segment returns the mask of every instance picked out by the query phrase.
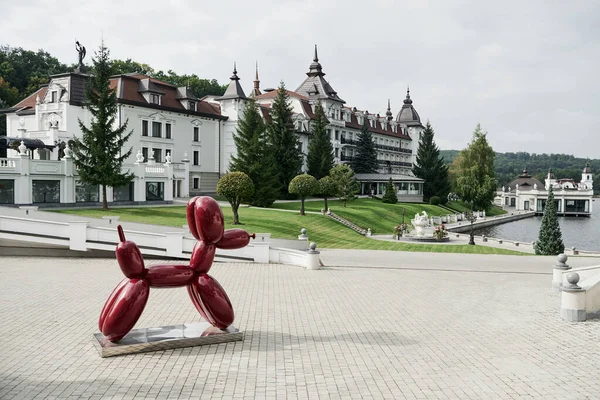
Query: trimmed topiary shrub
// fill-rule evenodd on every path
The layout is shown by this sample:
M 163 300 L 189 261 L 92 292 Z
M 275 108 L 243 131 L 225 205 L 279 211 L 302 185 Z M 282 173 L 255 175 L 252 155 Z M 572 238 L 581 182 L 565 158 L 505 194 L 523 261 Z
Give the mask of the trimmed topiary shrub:
M 439 205 L 441 201 L 440 197 L 436 196 L 432 196 L 430 199 L 430 204 L 433 205 Z

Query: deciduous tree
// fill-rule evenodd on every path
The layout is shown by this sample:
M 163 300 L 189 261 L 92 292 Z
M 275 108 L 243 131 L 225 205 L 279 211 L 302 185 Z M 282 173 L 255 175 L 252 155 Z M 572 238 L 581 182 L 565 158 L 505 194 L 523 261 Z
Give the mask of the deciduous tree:
M 328 209 L 328 199 L 329 197 L 337 195 L 338 191 L 337 183 L 335 181 L 331 176 L 325 176 L 318 181 L 319 185 L 318 193 L 324 197 L 324 208 L 326 212 Z
M 217 185 L 217 194 L 224 196 L 227 199 L 231 206 L 234 220 L 233 221 L 234 225 L 240 224 L 238 212 L 240 204 L 244 201 L 249 200 L 254 192 L 254 185 L 251 179 L 244 172 L 230 172 L 223 176 L 219 181 Z
M 305 216 L 305 210 L 304 206 L 305 198 L 317 192 L 318 188 L 318 183 L 316 179 L 312 176 L 307 174 L 302 174 L 293 178 L 289 185 L 289 193 L 299 195 L 301 203 L 300 215 Z
M 462 150 L 457 158 L 458 162 L 456 173 L 456 190 L 463 201 L 472 202 L 475 208 L 487 210 L 492 206 L 492 202 L 495 196 L 497 185 L 494 169 L 494 160 L 495 154 L 492 148 L 488 143 L 486 137 L 487 133 L 482 130 L 480 125 L 478 124 L 474 132 L 472 141 L 466 149 Z
M 330 175 L 337 187 L 337 195 L 343 203 L 343 207 L 345 208 L 348 201 L 352 201 L 356 198 L 356 194 L 359 189 L 359 185 L 355 178 L 355 174 L 351 167 L 346 164 L 339 164 L 330 170 Z

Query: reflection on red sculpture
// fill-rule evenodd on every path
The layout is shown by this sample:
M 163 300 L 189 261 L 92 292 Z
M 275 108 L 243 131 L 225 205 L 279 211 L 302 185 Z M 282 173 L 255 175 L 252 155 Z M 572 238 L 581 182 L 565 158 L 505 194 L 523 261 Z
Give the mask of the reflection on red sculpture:
M 194 247 L 189 265 L 164 264 L 156 265 L 146 268 L 141 254 L 136 244 L 126 240 L 121 225 L 117 227 L 121 243 L 117 244 L 116 255 L 120 267 L 126 278 L 119 283 L 107 300 L 101 312 L 99 320 L 99 329 L 107 339 L 114 342 L 123 338 L 133 327 L 141 315 L 148 299 L 150 287 L 165 288 L 186 286 L 192 302 L 204 319 L 217 328 L 225 329 L 231 325 L 234 319 L 234 312 L 228 296 L 217 280 L 207 274 L 213 262 L 216 248 L 227 249 L 243 248 L 255 234 L 249 235 L 247 231 L 240 229 L 224 230 L 224 220 L 222 212 L 216 201 L 212 198 L 199 196 L 191 199 L 187 205 L 186 214 L 189 229 L 198 242 Z

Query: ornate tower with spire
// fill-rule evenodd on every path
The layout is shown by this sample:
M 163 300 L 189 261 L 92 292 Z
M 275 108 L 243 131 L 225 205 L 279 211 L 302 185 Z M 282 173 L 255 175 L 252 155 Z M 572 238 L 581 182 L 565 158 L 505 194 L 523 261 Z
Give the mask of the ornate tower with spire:
M 324 78 L 325 74 L 319 61 L 317 47 L 315 44 L 313 61 L 309 67 L 309 71 L 306 73 L 307 77 L 295 91 L 299 94 L 308 97 L 312 100 L 328 100 L 343 104 L 346 102 L 340 98 L 337 93 Z
M 589 164 L 589 160 L 586 164 L 586 165 L 582 171 L 582 176 L 581 180 L 580 185 L 582 188 L 591 189 L 593 188 L 593 179 L 592 171 Z
M 250 97 L 253 98 L 262 94 L 260 90 L 260 83 L 258 71 L 258 64 L 256 61 L 256 67 L 254 84 L 253 88 L 250 94 Z
M 393 119 L 393 115 L 391 111 L 390 100 L 389 98 L 388 101 L 388 102 L 386 114 L 386 119 L 391 122 Z

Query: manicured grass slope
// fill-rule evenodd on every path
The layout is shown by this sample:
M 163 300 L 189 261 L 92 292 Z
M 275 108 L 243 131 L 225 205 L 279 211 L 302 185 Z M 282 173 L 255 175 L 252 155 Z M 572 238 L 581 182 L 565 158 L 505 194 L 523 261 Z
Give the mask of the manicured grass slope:
M 336 214 L 363 228 L 370 228 L 373 234 L 392 234 L 394 226 L 402 223 L 402 209 L 405 208 L 405 214 L 404 221 L 409 224 L 416 214 L 425 211 L 431 216 L 445 215 L 450 212 L 439 207 L 426 204 L 407 203 L 387 204 L 375 199 L 358 199 L 352 202 L 348 202 L 346 208 L 344 208 L 342 202 L 337 200 L 333 201 L 328 201 L 328 207 Z M 274 208 L 292 210 L 300 210 L 300 202 L 291 202 L 289 203 L 276 203 L 271 206 Z M 304 203 L 306 211 L 320 211 L 324 206 L 324 201 L 312 201 Z
M 271 233 L 274 238 L 296 239 L 303 227 L 307 229 L 310 240 L 316 242 L 320 248 L 390 250 L 407 251 L 440 252 L 488 254 L 524 254 L 506 250 L 480 246 L 454 245 L 423 245 L 378 241 L 364 237 L 345 227 L 321 215 L 309 214 L 305 216 L 290 212 L 241 207 L 239 211 L 240 220 L 244 225 L 238 226 L 251 232 L 264 233 Z M 185 213 L 185 207 L 145 207 L 141 208 L 116 208 L 104 211 L 100 209 L 70 210 L 62 210 L 57 212 L 74 214 L 99 218 L 105 215 L 118 215 L 122 221 L 181 227 L 186 224 Z M 226 228 L 234 227 L 231 223 L 233 216 L 229 207 L 222 207 L 226 223 Z

